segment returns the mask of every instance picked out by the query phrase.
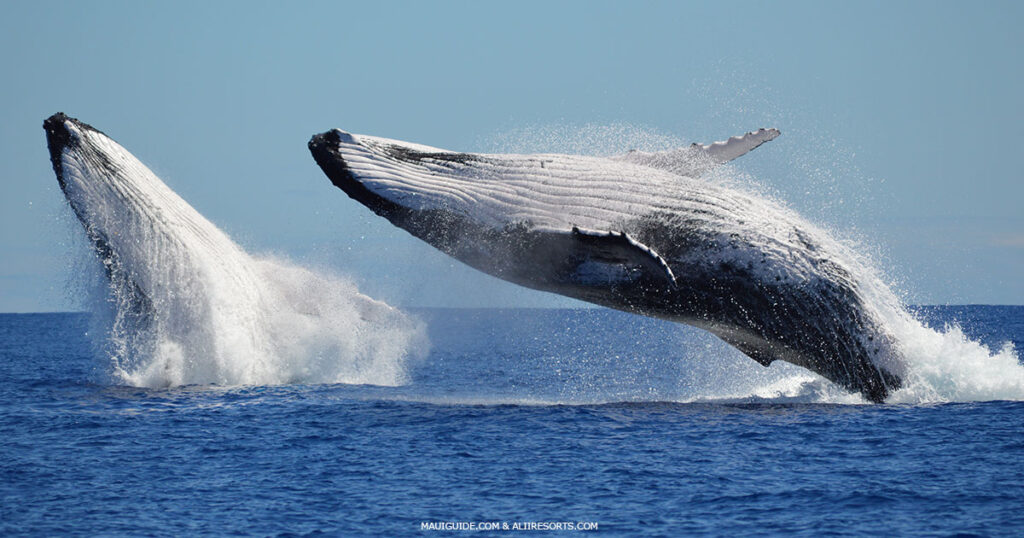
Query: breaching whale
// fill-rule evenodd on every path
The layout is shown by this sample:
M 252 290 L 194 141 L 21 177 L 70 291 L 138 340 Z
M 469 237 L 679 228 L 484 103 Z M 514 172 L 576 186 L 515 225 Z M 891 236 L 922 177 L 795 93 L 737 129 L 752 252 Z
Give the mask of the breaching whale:
M 399 310 L 361 294 L 344 280 L 312 272 L 275 257 L 252 256 L 172 190 L 130 152 L 99 130 L 60 113 L 43 121 L 52 165 L 64 196 L 83 227 L 109 279 L 109 293 L 95 303 L 101 319 L 110 321 L 109 335 L 101 349 L 110 358 L 114 377 L 131 385 L 157 387 L 196 384 L 240 385 L 303 382 L 398 384 L 403 377 L 402 360 L 421 346 L 419 325 Z
M 132 154 L 101 131 L 59 112 L 44 121 L 51 162 L 62 192 L 83 227 L 109 279 L 113 309 L 112 341 L 120 343 L 109 353 L 127 369 L 134 358 L 146 355 L 182 356 L 164 361 L 166 369 L 192 374 L 152 375 L 147 376 L 171 385 L 192 382 L 225 382 L 252 379 L 253 365 L 235 357 L 268 346 L 258 318 L 263 293 L 252 259 L 233 241 L 174 192 Z M 169 367 L 168 363 L 193 361 L 189 349 L 204 356 L 204 367 Z
M 679 322 L 706 329 L 765 366 L 778 359 L 802 366 L 872 401 L 881 402 L 900 385 L 898 352 L 862 296 L 860 284 L 826 234 L 768 199 L 702 176 L 717 166 L 742 155 L 779 135 L 776 129 L 763 129 L 724 141 L 656 153 L 634 151 L 612 158 L 550 154 L 519 155 L 462 153 L 385 138 L 353 134 L 336 129 L 313 136 L 308 145 L 316 162 L 335 185 L 372 211 L 447 254 L 483 272 L 526 287 L 556 293 L 616 309 Z

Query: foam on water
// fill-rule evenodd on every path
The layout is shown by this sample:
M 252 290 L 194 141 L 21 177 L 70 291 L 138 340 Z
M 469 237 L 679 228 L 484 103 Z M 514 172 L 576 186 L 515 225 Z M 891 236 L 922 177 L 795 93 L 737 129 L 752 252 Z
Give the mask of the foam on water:
M 950 402 L 1005 400 L 1024 400 L 1024 367 L 1012 343 L 1006 342 L 1000 349 L 994 350 L 966 337 L 959 326 L 951 325 L 942 330 L 933 330 L 912 319 L 904 319 L 897 327 L 897 333 L 908 366 L 903 388 L 892 395 L 888 401 L 895 403 Z
M 115 298 L 126 291 L 112 286 L 115 308 L 107 320 L 112 320 L 110 345 L 106 345 L 117 381 L 130 385 L 151 388 L 198 384 L 239 385 L 271 385 L 295 383 L 339 383 L 395 386 L 408 382 L 407 363 L 425 354 L 428 345 L 422 323 L 399 310 L 361 294 L 353 283 L 345 278 L 311 270 L 276 257 L 254 257 L 247 260 L 254 274 L 249 285 L 256 286 L 258 300 L 245 305 L 249 311 L 243 312 L 231 294 L 222 295 L 209 291 L 202 300 L 174 306 L 200 309 L 190 315 L 187 327 L 157 313 L 149 322 L 132 321 L 131 307 Z

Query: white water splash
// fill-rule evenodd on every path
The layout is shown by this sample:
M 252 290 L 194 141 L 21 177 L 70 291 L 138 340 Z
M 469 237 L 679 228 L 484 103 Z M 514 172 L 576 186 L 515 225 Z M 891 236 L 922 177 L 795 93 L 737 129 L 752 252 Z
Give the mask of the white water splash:
M 886 327 L 893 332 L 902 355 L 903 386 L 885 401 L 890 404 L 924 404 L 1005 400 L 1024 401 L 1024 369 L 1017 350 L 1008 341 L 995 350 L 968 338 L 957 324 L 949 325 L 942 330 L 932 330 L 908 314 L 902 315 Z M 818 375 L 787 363 L 778 362 L 766 369 L 753 364 L 745 357 L 741 359 L 723 349 L 716 349 L 716 353 L 683 359 L 695 362 L 718 362 L 727 371 L 717 376 L 708 376 L 708 386 L 695 389 L 696 395 L 675 399 L 684 402 L 870 404 L 861 395 L 845 391 Z
M 168 387 L 197 384 L 240 385 L 270 385 L 300 383 L 338 383 L 394 386 L 408 383 L 407 363 L 424 355 L 428 347 L 422 323 L 387 304 L 362 295 L 350 280 L 323 272 L 315 272 L 279 258 L 259 257 L 248 260 L 254 277 L 250 283 L 258 288 L 258 300 L 246 306 L 252 310 L 243 315 L 231 294 L 218 295 L 211 291 L 201 300 L 173 307 L 199 308 L 188 316 L 187 325 L 174 322 L 167 316 L 157 314 L 148 322 L 133 321 L 128 304 L 118 305 L 112 314 L 111 344 L 107 347 L 117 381 L 130 385 L 145 387 Z M 125 292 L 111 287 L 114 296 Z
M 669 150 L 685 146 L 690 143 L 677 136 L 648 129 L 625 123 L 617 123 L 605 125 L 590 123 L 582 125 L 535 125 L 513 129 L 495 134 L 479 143 L 487 153 L 516 153 L 520 154 L 543 153 L 553 153 L 609 157 L 622 154 L 630 150 L 638 150 L 651 152 Z
M 910 318 L 898 330 L 899 340 L 908 366 L 903 388 L 889 398 L 889 403 L 915 403 L 1014 400 L 1024 400 L 1024 366 L 1012 344 L 1007 342 L 999 350 L 993 350 L 966 337 L 959 325 L 951 325 L 940 331 L 931 329 Z

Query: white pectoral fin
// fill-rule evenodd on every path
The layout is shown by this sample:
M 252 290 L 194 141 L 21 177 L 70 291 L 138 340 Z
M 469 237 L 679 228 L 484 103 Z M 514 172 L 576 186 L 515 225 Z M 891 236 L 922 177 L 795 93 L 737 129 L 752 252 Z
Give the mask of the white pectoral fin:
M 636 241 L 623 232 L 605 232 L 586 230 L 574 227 L 571 232 L 575 254 L 570 277 L 577 283 L 587 285 L 611 285 L 633 283 L 640 281 L 646 281 L 672 288 L 675 288 L 675 278 L 666 261 L 651 248 Z
M 727 140 L 699 146 L 710 158 L 716 164 L 725 163 L 741 156 L 780 135 L 780 131 L 773 128 L 764 128 L 739 136 L 732 137 Z
M 653 153 L 634 151 L 613 159 L 652 167 L 691 177 L 696 177 L 719 165 L 737 158 L 756 148 L 762 144 L 779 136 L 780 131 L 773 128 L 762 128 L 762 129 L 708 144 L 699 144 L 695 143 L 688 147 Z

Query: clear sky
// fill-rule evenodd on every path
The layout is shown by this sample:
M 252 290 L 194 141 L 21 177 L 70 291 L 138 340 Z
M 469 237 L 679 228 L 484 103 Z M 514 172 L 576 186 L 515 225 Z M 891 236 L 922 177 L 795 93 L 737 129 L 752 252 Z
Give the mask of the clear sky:
M 355 278 L 366 293 L 402 305 L 560 305 L 566 301 L 506 284 L 462 266 L 375 216 L 330 185 L 305 148 L 310 135 L 335 127 L 469 152 L 521 147 L 609 146 L 590 135 L 609 125 L 612 133 L 644 132 L 681 141 L 712 141 L 764 126 L 779 127 L 783 136 L 738 161 L 737 166 L 802 214 L 861 242 L 912 303 L 1024 303 L 1024 185 L 1022 167 L 1024 82 L 1021 2 L 378 2 L 245 2 L 5 1 L 0 32 L 0 311 L 48 311 L 80 308 L 64 289 L 82 254 L 81 230 L 68 211 L 49 164 L 41 121 L 55 111 L 65 112 L 105 131 L 144 161 L 176 191 L 251 252 L 269 252 Z

